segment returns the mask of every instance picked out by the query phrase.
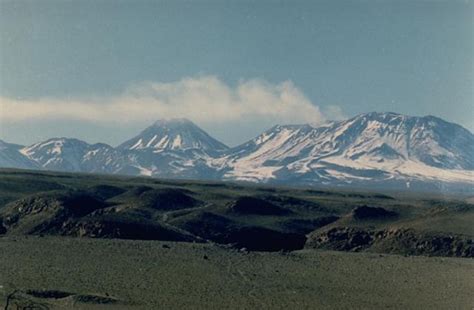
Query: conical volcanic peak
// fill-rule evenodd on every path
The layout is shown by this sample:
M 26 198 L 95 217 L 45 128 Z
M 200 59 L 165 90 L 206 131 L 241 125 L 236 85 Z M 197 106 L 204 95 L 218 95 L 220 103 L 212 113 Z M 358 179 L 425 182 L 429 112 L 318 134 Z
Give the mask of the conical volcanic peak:
M 227 149 L 225 145 L 212 137 L 192 122 L 183 118 L 178 119 L 158 120 L 135 137 L 125 142 L 119 146 L 120 149 L 133 150 L 138 150 L 151 149 L 157 151 L 173 150 L 174 151 L 183 151 L 191 149 L 199 150 L 209 154 L 215 154 Z

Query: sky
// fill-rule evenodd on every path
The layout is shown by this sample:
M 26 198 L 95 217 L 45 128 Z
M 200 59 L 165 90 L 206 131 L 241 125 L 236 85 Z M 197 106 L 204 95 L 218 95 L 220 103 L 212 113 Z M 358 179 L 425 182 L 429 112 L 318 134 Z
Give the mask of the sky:
M 101 0 L 65 1 L 14 1 L 0 0 L 0 139 L 26 145 L 52 137 L 62 136 L 80 138 L 90 143 L 103 142 L 116 145 L 135 135 L 158 118 L 187 117 L 224 143 L 232 146 L 246 141 L 275 124 L 298 123 L 320 124 L 332 119 L 341 119 L 372 111 L 389 111 L 416 116 L 435 115 L 474 131 L 474 1 L 383 0 L 297 1 L 256 0 L 200 1 L 123 1 Z

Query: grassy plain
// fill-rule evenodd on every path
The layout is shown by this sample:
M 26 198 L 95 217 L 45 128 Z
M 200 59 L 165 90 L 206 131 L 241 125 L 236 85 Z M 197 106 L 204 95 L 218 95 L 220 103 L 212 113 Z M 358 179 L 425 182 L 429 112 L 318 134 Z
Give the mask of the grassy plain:
M 246 184 L 61 173 L 0 169 L 0 305 L 14 310 L 16 306 L 37 309 L 74 308 L 216 309 L 472 309 L 474 305 L 474 245 L 474 207 L 472 197 L 419 193 L 379 193 L 334 189 L 257 186 Z

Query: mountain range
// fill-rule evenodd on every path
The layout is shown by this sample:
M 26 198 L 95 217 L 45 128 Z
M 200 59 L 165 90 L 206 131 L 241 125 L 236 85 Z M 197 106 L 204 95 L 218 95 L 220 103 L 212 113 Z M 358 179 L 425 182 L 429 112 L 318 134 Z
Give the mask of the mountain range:
M 134 137 L 115 147 L 103 143 L 91 144 L 73 138 L 54 138 L 28 146 L 7 143 L 0 140 L 0 167 L 78 172 L 137 175 L 167 178 L 225 180 L 310 186 L 317 185 L 400 189 L 461 190 L 474 191 L 474 135 L 465 128 L 433 116 L 417 117 L 391 113 L 373 112 L 356 116 L 347 120 L 329 122 L 321 126 L 303 125 L 277 125 L 244 144 L 231 148 L 218 141 L 187 119 L 159 120 Z

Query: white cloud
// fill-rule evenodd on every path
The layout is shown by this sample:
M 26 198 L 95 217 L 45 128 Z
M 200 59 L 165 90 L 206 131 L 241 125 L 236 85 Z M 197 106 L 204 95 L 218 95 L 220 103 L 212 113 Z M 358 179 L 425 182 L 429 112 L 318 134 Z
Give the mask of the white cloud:
M 151 121 L 163 118 L 184 117 L 197 122 L 210 123 L 245 120 L 253 120 L 271 121 L 275 123 L 301 123 L 305 122 L 320 123 L 325 119 L 319 108 L 315 105 L 289 80 L 275 85 L 258 79 L 240 81 L 236 86 L 230 86 L 212 75 L 192 78 L 187 78 L 171 83 L 145 82 L 132 86 L 117 96 L 102 98 L 76 99 L 46 98 L 34 100 L 23 100 L 0 97 L 0 121 L 54 120 L 80 120 L 98 122 L 136 122 Z

